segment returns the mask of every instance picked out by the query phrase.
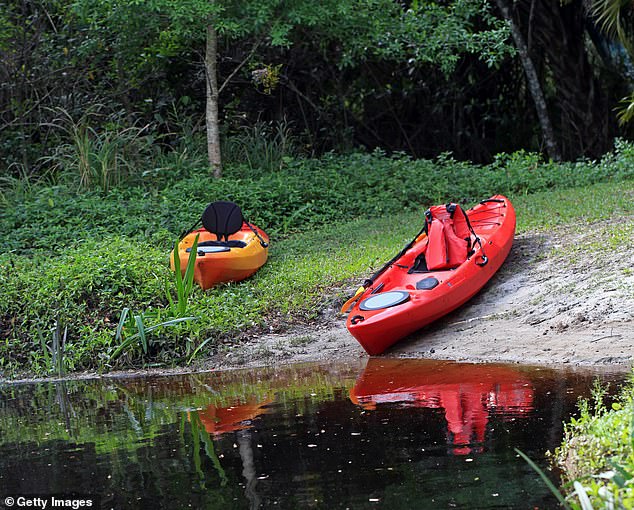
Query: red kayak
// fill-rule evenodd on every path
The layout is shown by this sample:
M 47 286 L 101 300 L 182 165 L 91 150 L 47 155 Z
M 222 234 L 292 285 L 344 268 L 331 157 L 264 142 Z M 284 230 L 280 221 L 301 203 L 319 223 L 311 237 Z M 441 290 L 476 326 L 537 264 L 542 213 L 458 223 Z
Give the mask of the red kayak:
M 479 291 L 501 266 L 510 251 L 514 236 L 516 220 L 514 209 L 508 198 L 497 194 L 464 212 L 457 204 L 434 206 L 425 213 L 425 227 L 405 248 L 366 282 L 353 299 L 344 305 L 343 312 L 350 302 L 354 302 L 347 319 L 347 328 L 370 355 L 379 355 L 402 338 L 429 324 L 462 305 Z

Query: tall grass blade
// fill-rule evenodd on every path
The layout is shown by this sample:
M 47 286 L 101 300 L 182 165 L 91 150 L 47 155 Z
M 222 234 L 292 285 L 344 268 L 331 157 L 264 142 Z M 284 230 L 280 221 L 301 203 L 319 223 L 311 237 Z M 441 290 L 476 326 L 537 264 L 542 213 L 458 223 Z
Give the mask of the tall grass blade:
M 64 332 L 61 343 L 58 359 L 58 375 L 61 377 L 65 372 L 64 365 L 64 361 L 63 356 L 64 358 L 65 344 L 66 344 L 68 327 L 66 325 Z
M 574 488 L 580 502 L 582 510 L 594 510 L 593 506 L 587 494 L 586 490 L 580 482 L 574 480 Z
M 112 360 L 119 356 L 123 351 L 125 349 L 134 343 L 135 343 L 139 336 L 138 333 L 125 339 L 115 350 L 110 356 L 109 360 Z
M 179 303 L 180 313 L 179 315 L 184 315 L 186 312 L 187 304 L 193 288 L 193 283 L 195 266 L 197 255 L 197 250 L 199 237 L 198 233 L 195 238 L 189 255 L 184 277 L 184 283 L 185 287 L 183 293 L 183 301 Z
M 138 330 L 138 334 L 141 341 L 142 349 L 143 347 L 143 352 L 147 354 L 148 349 L 148 345 L 146 335 L 146 331 L 143 322 L 142 316 L 138 315 L 134 315 L 134 319 Z
M 213 341 L 213 337 L 209 337 L 211 338 L 208 338 L 197 347 L 190 356 L 188 360 L 187 361 L 188 366 L 196 356 L 200 350 L 202 350 L 212 339 Z
M 181 272 L 181 266 L 179 249 L 180 241 L 176 241 L 173 252 L 176 292 L 177 298 L 175 303 L 169 294 L 169 290 L 166 290 L 172 314 L 176 316 L 182 316 L 186 314 L 189 297 L 192 292 L 199 235 L 197 234 L 189 253 L 188 260 L 184 273 Z
M 525 454 L 517 448 L 514 448 L 515 452 L 521 456 L 529 465 L 533 470 L 537 472 L 546 485 L 553 494 L 564 508 L 568 510 L 572 510 L 571 508 L 560 491 L 556 488 L 552 482 L 542 470 Z
M 127 307 L 126 307 L 122 310 L 119 322 L 116 330 L 115 339 L 117 341 L 122 341 L 122 334 L 125 323 L 125 322 L 130 311 L 131 310 Z
M 169 306 L 170 315 L 174 316 L 178 315 L 178 310 L 175 304 L 172 296 L 171 287 L 171 280 L 167 277 L 164 282 L 164 290 Z
M 51 363 L 51 355 L 50 350 L 44 338 L 40 329 L 38 328 L 37 332 L 40 343 L 45 361 L 46 363 L 47 369 L 50 369 Z
M 177 290 L 182 287 L 183 281 L 180 264 L 179 249 L 179 241 L 176 241 L 173 251 L 175 274 L 175 279 Z
M 180 241 L 178 239 L 174 246 L 173 253 L 175 280 L 177 299 L 176 301 L 177 305 L 177 309 L 175 315 L 179 315 L 180 313 L 181 303 L 184 298 L 184 289 L 183 276 L 181 272 L 180 256 L 179 249 L 179 245 Z
M 57 369 L 59 367 L 60 349 L 60 327 L 58 318 L 55 322 L 55 328 L 53 332 L 52 353 L 52 365 L 53 369 Z
M 180 323 L 188 321 L 196 320 L 200 317 L 195 316 L 183 317 L 169 320 L 144 329 L 146 334 L 160 328 L 165 327 L 173 326 Z
M 200 317 L 194 316 L 178 318 L 170 320 L 148 327 L 145 326 L 142 320 L 142 316 L 136 315 L 134 317 L 138 332 L 128 337 L 114 350 L 109 359 L 112 360 L 119 356 L 123 351 L 125 349 L 140 340 L 145 353 L 147 350 L 148 344 L 147 339 L 147 334 L 152 332 L 160 328 L 173 326 L 183 322 L 196 320 Z

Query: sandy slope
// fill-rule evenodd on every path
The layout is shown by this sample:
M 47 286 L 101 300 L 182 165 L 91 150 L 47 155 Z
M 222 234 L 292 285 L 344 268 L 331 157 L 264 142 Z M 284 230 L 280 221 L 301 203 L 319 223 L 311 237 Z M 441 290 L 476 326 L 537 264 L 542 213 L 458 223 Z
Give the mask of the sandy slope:
M 630 366 L 634 360 L 634 217 L 619 220 L 580 226 L 560 228 L 553 232 L 530 233 L 516 237 L 511 254 L 499 272 L 473 300 L 440 321 L 403 340 L 383 356 L 415 357 L 471 361 L 503 361 L 536 364 L 562 363 Z M 204 364 L 204 368 L 223 368 L 276 363 L 366 357 L 365 353 L 346 330 L 343 317 L 335 311 L 341 303 L 334 303 L 317 323 L 288 332 L 255 337 L 249 341 L 224 347 Z

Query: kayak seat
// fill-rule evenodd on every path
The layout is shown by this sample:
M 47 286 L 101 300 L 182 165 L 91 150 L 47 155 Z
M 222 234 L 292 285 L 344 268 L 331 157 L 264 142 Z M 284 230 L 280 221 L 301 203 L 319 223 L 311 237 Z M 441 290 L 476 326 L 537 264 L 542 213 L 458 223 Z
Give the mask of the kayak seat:
M 424 253 L 420 253 L 416 258 L 412 267 L 408 269 L 408 274 L 419 273 L 425 273 L 430 272 L 427 265 Z
M 202 215 L 202 222 L 203 226 L 207 231 L 216 235 L 218 241 L 229 242 L 229 236 L 237 232 L 242 228 L 244 221 L 242 211 L 238 205 L 229 201 L 216 201 L 208 205 Z

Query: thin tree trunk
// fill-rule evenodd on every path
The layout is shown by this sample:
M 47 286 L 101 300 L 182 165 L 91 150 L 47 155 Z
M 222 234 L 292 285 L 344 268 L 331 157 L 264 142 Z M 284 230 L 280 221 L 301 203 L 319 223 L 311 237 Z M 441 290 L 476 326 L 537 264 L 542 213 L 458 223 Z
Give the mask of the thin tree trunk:
M 508 21 L 513 39 L 526 75 L 527 83 L 533 99 L 542 131 L 548 155 L 555 161 L 561 161 L 561 155 L 554 135 L 554 131 L 551 123 L 542 89 L 533 63 L 530 57 L 526 43 L 518 26 L 513 20 L 509 7 L 506 0 L 496 0 L 496 3 L 504 19 Z
M 206 48 L 205 57 L 206 91 L 206 114 L 207 144 L 208 156 L 210 168 L 215 178 L 220 178 L 222 174 L 222 167 L 220 146 L 220 142 L 218 104 L 219 93 L 217 79 L 217 33 L 215 27 L 210 24 L 207 28 Z

